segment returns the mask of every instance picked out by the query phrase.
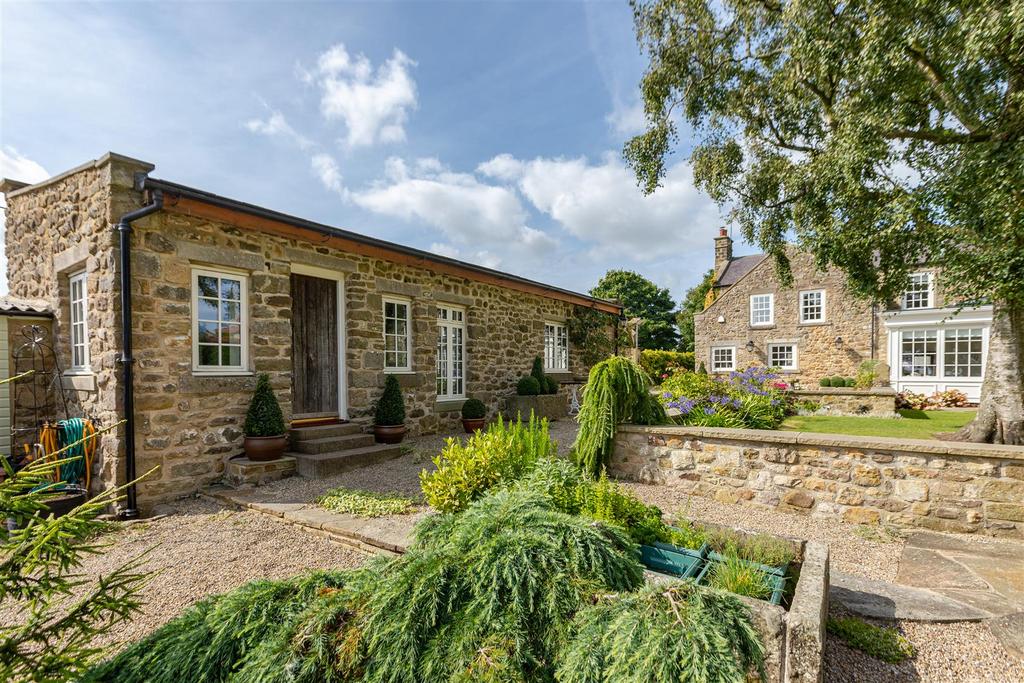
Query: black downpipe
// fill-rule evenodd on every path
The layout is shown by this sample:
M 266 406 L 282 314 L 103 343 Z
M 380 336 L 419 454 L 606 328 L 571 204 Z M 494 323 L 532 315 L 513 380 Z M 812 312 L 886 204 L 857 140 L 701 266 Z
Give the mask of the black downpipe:
M 124 447 L 124 455 L 126 462 L 126 481 L 133 483 L 136 477 L 135 441 L 134 378 L 134 361 L 132 347 L 132 293 L 130 236 L 132 229 L 130 223 L 161 210 L 163 206 L 163 194 L 159 190 L 153 192 L 150 204 L 121 216 L 116 229 L 119 235 L 121 320 L 122 332 L 122 351 L 119 361 L 123 366 L 123 399 L 125 426 Z M 136 484 L 130 483 L 126 491 L 125 506 L 118 512 L 121 519 L 134 519 L 140 517 L 137 505 Z

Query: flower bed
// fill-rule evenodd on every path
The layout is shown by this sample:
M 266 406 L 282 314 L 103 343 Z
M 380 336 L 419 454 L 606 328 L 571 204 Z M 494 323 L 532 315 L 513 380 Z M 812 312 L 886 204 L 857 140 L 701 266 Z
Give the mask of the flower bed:
M 727 378 L 683 371 L 674 374 L 662 383 L 660 397 L 675 422 L 683 425 L 761 429 L 776 429 L 785 417 L 792 402 L 788 384 L 781 380 L 778 374 L 767 368 L 753 366 L 743 371 L 732 372 Z

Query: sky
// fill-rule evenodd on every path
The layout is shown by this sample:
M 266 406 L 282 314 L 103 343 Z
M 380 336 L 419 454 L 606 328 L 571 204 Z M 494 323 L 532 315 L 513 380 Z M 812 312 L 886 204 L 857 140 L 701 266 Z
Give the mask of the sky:
M 0 2 L 0 176 L 35 182 L 112 151 L 156 164 L 153 176 L 351 230 L 580 291 L 588 291 L 608 268 L 636 270 L 681 298 L 713 263 L 712 240 L 721 221 L 718 207 L 693 186 L 684 138 L 660 190 L 645 198 L 621 157 L 622 144 L 644 127 L 638 87 L 646 63 L 636 43 L 628 3 L 438 2 L 384 3 L 184 2 L 30 3 Z

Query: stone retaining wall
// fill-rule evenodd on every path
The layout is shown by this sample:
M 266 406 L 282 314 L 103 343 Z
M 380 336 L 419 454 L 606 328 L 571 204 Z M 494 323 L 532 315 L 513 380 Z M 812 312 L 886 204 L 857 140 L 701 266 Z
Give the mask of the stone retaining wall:
M 890 387 L 885 387 L 866 389 L 821 387 L 823 388 L 794 390 L 793 394 L 797 399 L 812 401 L 819 404 L 823 413 L 846 415 L 866 415 L 890 417 L 896 415 L 896 391 Z
M 676 487 L 688 493 L 731 503 L 751 503 L 865 524 L 881 523 L 943 531 L 1024 537 L 1024 447 L 773 431 L 691 427 L 644 427 L 620 425 L 609 470 L 614 476 Z

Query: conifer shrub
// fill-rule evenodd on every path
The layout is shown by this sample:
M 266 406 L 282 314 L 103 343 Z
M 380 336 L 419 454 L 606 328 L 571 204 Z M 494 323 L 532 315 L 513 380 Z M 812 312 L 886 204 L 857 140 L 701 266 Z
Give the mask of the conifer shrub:
M 819 380 L 819 386 L 824 387 L 832 387 L 832 378 L 826 377 Z
M 559 384 L 553 377 L 549 376 L 545 376 L 545 383 L 546 389 L 545 393 L 552 395 L 557 394 L 559 389 Z
M 837 387 L 841 388 L 846 386 L 845 379 L 840 376 L 834 376 L 830 378 L 832 387 Z
M 542 388 L 546 388 L 546 376 L 544 372 L 543 361 L 540 356 L 534 358 L 532 363 L 530 375 L 537 379 L 538 383 Z
M 383 394 L 376 404 L 374 423 L 379 426 L 395 426 L 403 424 L 406 416 L 403 396 L 397 379 L 392 373 L 386 376 Z
M 286 431 L 283 415 L 278 401 L 270 384 L 269 374 L 262 373 L 258 377 L 256 387 L 248 408 L 243 428 L 244 435 L 250 437 L 267 437 L 284 435 Z
M 487 409 L 485 405 L 480 399 L 474 398 L 468 398 L 463 404 L 461 408 L 461 415 L 463 419 L 472 420 L 482 419 L 486 417 Z
M 520 378 L 517 384 L 517 395 L 524 396 L 535 396 L 541 394 L 541 388 L 537 379 L 531 375 L 527 375 Z

